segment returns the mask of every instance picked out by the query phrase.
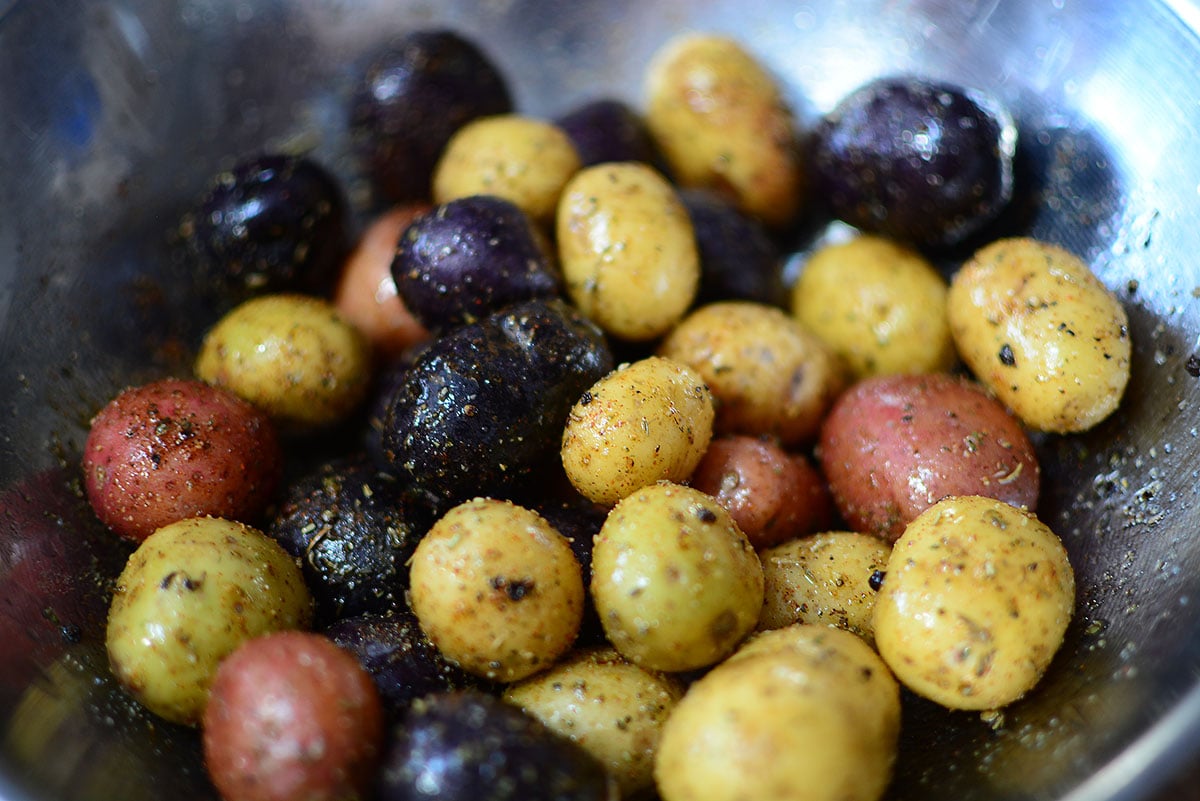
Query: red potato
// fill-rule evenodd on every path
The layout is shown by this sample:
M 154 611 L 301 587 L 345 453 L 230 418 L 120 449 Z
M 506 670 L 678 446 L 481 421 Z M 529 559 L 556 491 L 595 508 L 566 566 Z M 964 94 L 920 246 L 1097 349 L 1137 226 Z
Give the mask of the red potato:
M 226 801 L 340 801 L 364 797 L 372 781 L 383 742 L 383 712 L 376 686 L 356 658 L 322 635 L 289 630 L 247 641 L 222 663 L 213 682 L 203 721 L 203 746 L 206 767 L 216 788 Z
M 817 453 L 838 509 L 852 529 L 895 540 L 918 514 L 945 497 L 961 495 L 985 496 L 1034 511 L 1039 497 L 1040 469 L 1031 441 L 1015 418 L 977 384 L 945 374 L 874 377 L 857 383 L 838 400 L 823 424 Z
M 121 536 L 140 542 L 160 527 L 182 519 L 208 515 L 254 524 L 274 497 L 282 475 L 282 453 L 274 425 L 264 413 L 225 390 L 195 380 L 165 379 L 123 391 L 100 411 L 93 420 L 83 455 L 84 480 L 87 496 L 98 517 Z
M 691 479 L 692 487 L 712 496 L 728 511 L 755 548 L 761 550 L 826 528 L 832 523 L 833 505 L 823 477 L 803 454 L 789 454 L 773 441 L 747 436 L 719 437 L 712 442 Z

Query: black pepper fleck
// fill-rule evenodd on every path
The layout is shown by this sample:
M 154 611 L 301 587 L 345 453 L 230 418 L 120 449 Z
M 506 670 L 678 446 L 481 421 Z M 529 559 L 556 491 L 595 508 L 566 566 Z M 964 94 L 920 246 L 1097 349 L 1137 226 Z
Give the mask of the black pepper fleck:
M 1000 362 L 1006 366 L 1014 366 L 1016 361 L 1014 353 L 1010 345 L 1006 343 L 1001 348 L 998 355 Z

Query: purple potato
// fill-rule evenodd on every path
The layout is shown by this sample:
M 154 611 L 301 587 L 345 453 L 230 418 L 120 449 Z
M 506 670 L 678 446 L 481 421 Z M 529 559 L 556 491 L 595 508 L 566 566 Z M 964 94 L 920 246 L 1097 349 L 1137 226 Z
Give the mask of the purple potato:
M 649 133 L 641 117 L 625 103 L 614 99 L 600 99 L 582 105 L 561 116 L 556 123 L 571 139 L 584 167 L 607 162 L 639 161 L 652 164 L 656 162 L 656 153 Z
M 696 305 L 723 300 L 746 300 L 785 308 L 788 300 L 779 250 L 760 221 L 741 212 L 725 197 L 709 191 L 692 189 L 680 191 L 680 198 L 688 212 L 694 228 L 701 265 L 701 278 Z

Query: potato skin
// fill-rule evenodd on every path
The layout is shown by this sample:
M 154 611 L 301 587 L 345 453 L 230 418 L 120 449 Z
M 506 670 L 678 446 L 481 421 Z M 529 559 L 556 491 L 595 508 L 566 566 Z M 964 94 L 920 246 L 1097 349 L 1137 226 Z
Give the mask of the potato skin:
M 895 545 L 873 615 L 877 650 L 903 684 L 918 694 L 952 709 L 984 710 L 1000 708 L 1022 697 L 1037 683 L 1057 651 L 1074 610 L 1075 580 L 1065 549 L 1055 534 L 1032 514 L 990 498 L 966 496 L 947 499 L 929 508 L 910 524 Z
M 298 565 L 277 543 L 259 531 L 239 523 L 215 518 L 192 518 L 162 527 L 140 544 L 118 578 L 108 616 L 106 642 L 111 669 L 118 680 L 145 708 L 172 722 L 191 725 L 200 721 L 212 679 L 220 662 L 246 640 L 268 632 L 308 627 L 312 618 L 312 602 Z
M 571 301 L 608 333 L 627 341 L 646 341 L 659 337 L 683 317 L 698 292 L 701 270 L 695 234 L 689 214 L 672 186 L 654 169 L 637 161 L 596 165 L 581 171 L 566 185 L 558 208 L 556 226 L 560 259 L 567 293 Z
M 884 376 L 862 380 L 841 396 L 823 423 L 817 453 L 837 506 L 851 528 L 893 540 L 903 532 L 905 525 L 930 505 L 949 495 L 984 495 L 1036 510 L 1040 484 L 1040 469 L 1032 443 L 1016 419 L 974 382 L 944 374 Z
M 282 454 L 275 427 L 267 415 L 231 393 L 198 381 L 170 378 L 123 390 L 93 418 L 82 458 L 86 494 L 99 519 L 121 536 L 140 542 L 158 528 L 184 518 L 211 515 L 257 524 L 275 495 L 282 476 Z
M 1131 348 L 1127 315 L 1119 301 L 1077 256 L 1058 246 L 1028 238 L 998 240 L 980 249 L 953 277 L 948 298 L 949 320 L 954 340 L 963 360 L 979 379 L 1029 427 L 1047 432 L 1068 433 L 1088 430 L 1117 409 L 1129 379 Z
M 214 784 L 225 801 L 338 801 L 366 796 L 379 758 L 383 735 L 383 710 L 374 682 L 355 658 L 322 635 L 286 630 L 247 641 L 219 665 L 203 720 L 203 748 L 206 767 Z

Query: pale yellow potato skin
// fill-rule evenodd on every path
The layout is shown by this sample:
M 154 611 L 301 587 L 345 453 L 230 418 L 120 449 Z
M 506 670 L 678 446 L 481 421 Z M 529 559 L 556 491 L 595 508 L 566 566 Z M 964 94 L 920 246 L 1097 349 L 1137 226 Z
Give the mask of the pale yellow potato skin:
M 673 672 L 691 670 L 716 663 L 732 652 L 756 624 L 764 597 L 762 567 L 752 545 L 725 510 L 710 496 L 683 485 L 662 482 L 635 492 L 614 506 L 594 540 L 591 593 L 607 638 L 623 656 L 646 669 Z
M 1073 433 L 1091 428 L 1117 410 L 1129 379 L 1131 350 L 1127 315 L 1121 304 L 1078 257 L 1063 248 L 1028 238 L 1013 238 L 996 241 L 979 250 L 952 278 L 948 299 L 948 315 L 954 341 L 963 360 L 981 381 L 1030 428 L 1053 433 Z
M 601 164 L 582 170 L 566 185 L 558 208 L 556 222 L 559 255 L 566 291 L 572 302 L 606 332 L 630 342 L 658 338 L 682 318 L 695 298 L 700 278 L 699 254 L 691 221 L 675 190 L 661 174 L 643 163 L 626 162 Z
M 850 531 L 831 531 L 799 538 L 760 553 L 765 579 L 764 603 L 758 625 L 759 630 L 777 629 L 797 623 L 829 625 L 850 631 L 870 643 L 874 641 L 873 612 L 877 591 L 871 587 L 871 575 L 886 570 L 891 546 L 880 537 Z
M 683 683 L 669 675 L 646 670 L 626 660 L 613 648 L 590 648 L 575 653 L 552 668 L 508 687 L 504 693 L 505 700 L 522 708 L 561 735 L 573 740 L 599 760 L 617 781 L 624 797 L 653 785 L 653 766 L 663 725 L 683 693 Z
M 855 378 L 889 374 L 938 372 L 950 369 L 958 360 L 946 315 L 948 284 L 929 261 L 910 248 L 877 236 L 861 235 L 846 241 L 823 246 L 806 262 L 792 290 L 792 310 L 796 317 L 840 356 Z
M 245 640 L 274 631 L 308 627 L 312 617 L 312 602 L 298 564 L 278 543 L 260 531 L 233 521 L 206 517 L 185 520 L 162 527 L 149 536 L 130 557 L 117 581 L 107 620 L 106 645 L 113 676 L 148 710 L 172 722 L 193 726 L 201 720 L 217 665 Z
M 648 67 L 645 80 L 646 123 L 680 186 L 712 188 L 730 195 L 740 209 L 772 226 L 784 226 L 797 216 L 803 193 L 804 176 L 793 117 L 773 76 L 736 41 L 720 36 L 696 33 L 675 37 L 658 51 Z
M 444 656 L 474 674 L 502 682 L 516 681 L 546 668 L 566 653 L 574 642 L 581 624 L 585 589 L 580 567 L 567 539 L 535 512 L 507 501 L 480 498 L 457 505 L 440 518 L 419 543 L 410 562 L 410 604 L 423 630 Z
M 562 465 L 571 484 L 592 502 L 610 506 L 636 490 L 662 480 L 682 483 L 691 476 L 711 441 L 715 411 L 711 393 L 701 377 L 687 366 L 666 358 L 650 357 L 618 368 L 591 387 L 574 406 L 565 425 L 561 449 Z
M 1062 543 L 1048 527 L 1026 511 L 983 496 L 961 496 L 940 501 L 913 520 L 894 545 L 883 586 L 875 603 L 874 621 L 877 650 L 901 682 L 916 693 L 951 709 L 992 710 L 1016 701 L 1036 685 L 1058 649 L 1074 610 L 1075 586 L 1073 571 Z
M 657 353 L 690 366 L 702 376 L 717 400 L 715 430 L 720 433 L 776 436 L 785 447 L 801 445 L 813 439 L 826 412 L 846 383 L 845 367 L 826 345 L 798 321 L 780 309 L 747 301 L 723 301 L 700 307 L 687 316 L 662 340 Z
M 515 204 L 540 225 L 551 225 L 563 189 L 567 182 L 582 166 L 578 154 L 567 134 L 551 122 L 515 114 L 508 114 L 481 118 L 465 125 L 450 139 L 435 169 L 432 181 L 432 195 L 435 205 L 475 195 L 490 195 L 503 198 Z
M 225 388 L 268 413 L 285 432 L 305 432 L 339 423 L 360 404 L 369 388 L 372 371 L 372 352 L 365 336 L 324 299 L 296 294 L 280 294 L 259 297 L 245 302 L 224 316 L 205 336 L 195 366 L 195 375 L 201 380 Z

